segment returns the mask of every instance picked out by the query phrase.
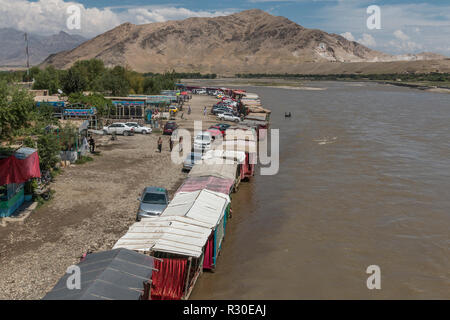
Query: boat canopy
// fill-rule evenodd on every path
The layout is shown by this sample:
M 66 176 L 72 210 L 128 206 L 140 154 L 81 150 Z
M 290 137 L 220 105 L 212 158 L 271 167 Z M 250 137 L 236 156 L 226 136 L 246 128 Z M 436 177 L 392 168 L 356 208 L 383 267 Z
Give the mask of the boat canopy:
M 202 255 L 204 247 L 211 233 L 210 225 L 189 218 L 178 216 L 163 217 L 145 218 L 140 221 L 133 224 L 125 235 L 117 241 L 113 248 L 124 248 L 141 252 L 162 252 L 198 258 Z
M 220 144 L 218 145 L 214 145 L 215 150 L 222 150 L 242 152 L 248 153 L 252 153 L 256 154 L 257 152 L 257 145 L 256 141 L 235 140 L 231 140 L 229 141 L 224 141 Z
M 207 164 L 212 164 L 217 162 L 222 163 L 222 161 L 230 161 L 227 163 L 232 163 L 237 162 L 235 163 L 241 164 L 245 162 L 245 152 L 232 150 L 215 149 L 213 150 L 208 150 L 204 155 L 202 158 Z
M 233 179 L 225 179 L 212 176 L 207 176 L 203 177 L 188 177 L 180 187 L 176 193 L 185 192 L 190 192 L 205 189 L 229 195 L 235 182 Z
M 226 160 L 225 163 L 218 164 L 218 163 L 214 164 L 210 164 L 204 163 L 194 165 L 189 174 L 189 177 L 193 177 L 212 176 L 225 179 L 231 179 L 235 180 L 237 175 L 237 169 L 238 163 L 226 163 Z
M 180 216 L 188 218 L 207 224 L 212 229 L 216 227 L 220 222 L 224 215 L 227 207 L 231 201 L 229 195 L 205 189 L 191 192 L 183 192 L 177 193 L 166 208 L 161 214 L 161 217 Z

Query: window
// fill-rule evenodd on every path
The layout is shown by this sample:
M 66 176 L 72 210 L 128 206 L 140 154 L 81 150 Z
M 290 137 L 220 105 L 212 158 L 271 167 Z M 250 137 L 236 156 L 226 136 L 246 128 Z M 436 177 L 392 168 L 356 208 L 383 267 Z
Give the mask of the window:
M 166 199 L 165 194 L 153 193 L 146 193 L 143 198 L 142 202 L 149 204 L 162 204 L 162 205 L 166 204 Z

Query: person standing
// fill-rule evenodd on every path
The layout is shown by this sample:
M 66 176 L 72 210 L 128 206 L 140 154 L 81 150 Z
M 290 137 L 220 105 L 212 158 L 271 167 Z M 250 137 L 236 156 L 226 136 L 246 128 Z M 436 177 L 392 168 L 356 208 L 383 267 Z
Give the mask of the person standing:
M 162 139 L 160 136 L 157 143 L 158 145 L 158 149 L 161 154 L 162 151 Z
M 207 107 L 205 106 L 203 112 L 205 117 L 207 114 Z
M 170 152 L 172 152 L 174 142 L 173 144 L 173 141 L 171 137 L 169 139 L 169 144 Z
M 95 141 L 92 136 L 92 134 L 89 139 L 90 152 L 93 153 L 95 152 Z

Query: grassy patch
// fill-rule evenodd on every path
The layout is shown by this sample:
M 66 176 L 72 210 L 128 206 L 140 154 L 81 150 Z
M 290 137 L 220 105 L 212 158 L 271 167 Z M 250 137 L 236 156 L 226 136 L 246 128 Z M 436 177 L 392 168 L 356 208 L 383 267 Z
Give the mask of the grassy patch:
M 47 194 L 47 196 L 39 195 L 36 196 L 35 200 L 37 203 L 37 209 L 41 208 L 45 205 L 53 198 L 55 191 L 53 190 L 49 190 Z
M 82 156 L 76 160 L 75 164 L 80 165 L 78 164 L 82 164 L 93 161 L 93 158 L 89 156 Z

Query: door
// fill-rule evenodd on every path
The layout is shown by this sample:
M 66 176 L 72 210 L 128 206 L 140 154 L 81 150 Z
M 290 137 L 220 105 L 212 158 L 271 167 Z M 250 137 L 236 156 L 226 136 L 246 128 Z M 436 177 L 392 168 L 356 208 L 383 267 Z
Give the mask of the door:
M 116 130 L 116 134 L 123 134 L 125 129 L 125 126 L 122 124 L 118 124 Z

